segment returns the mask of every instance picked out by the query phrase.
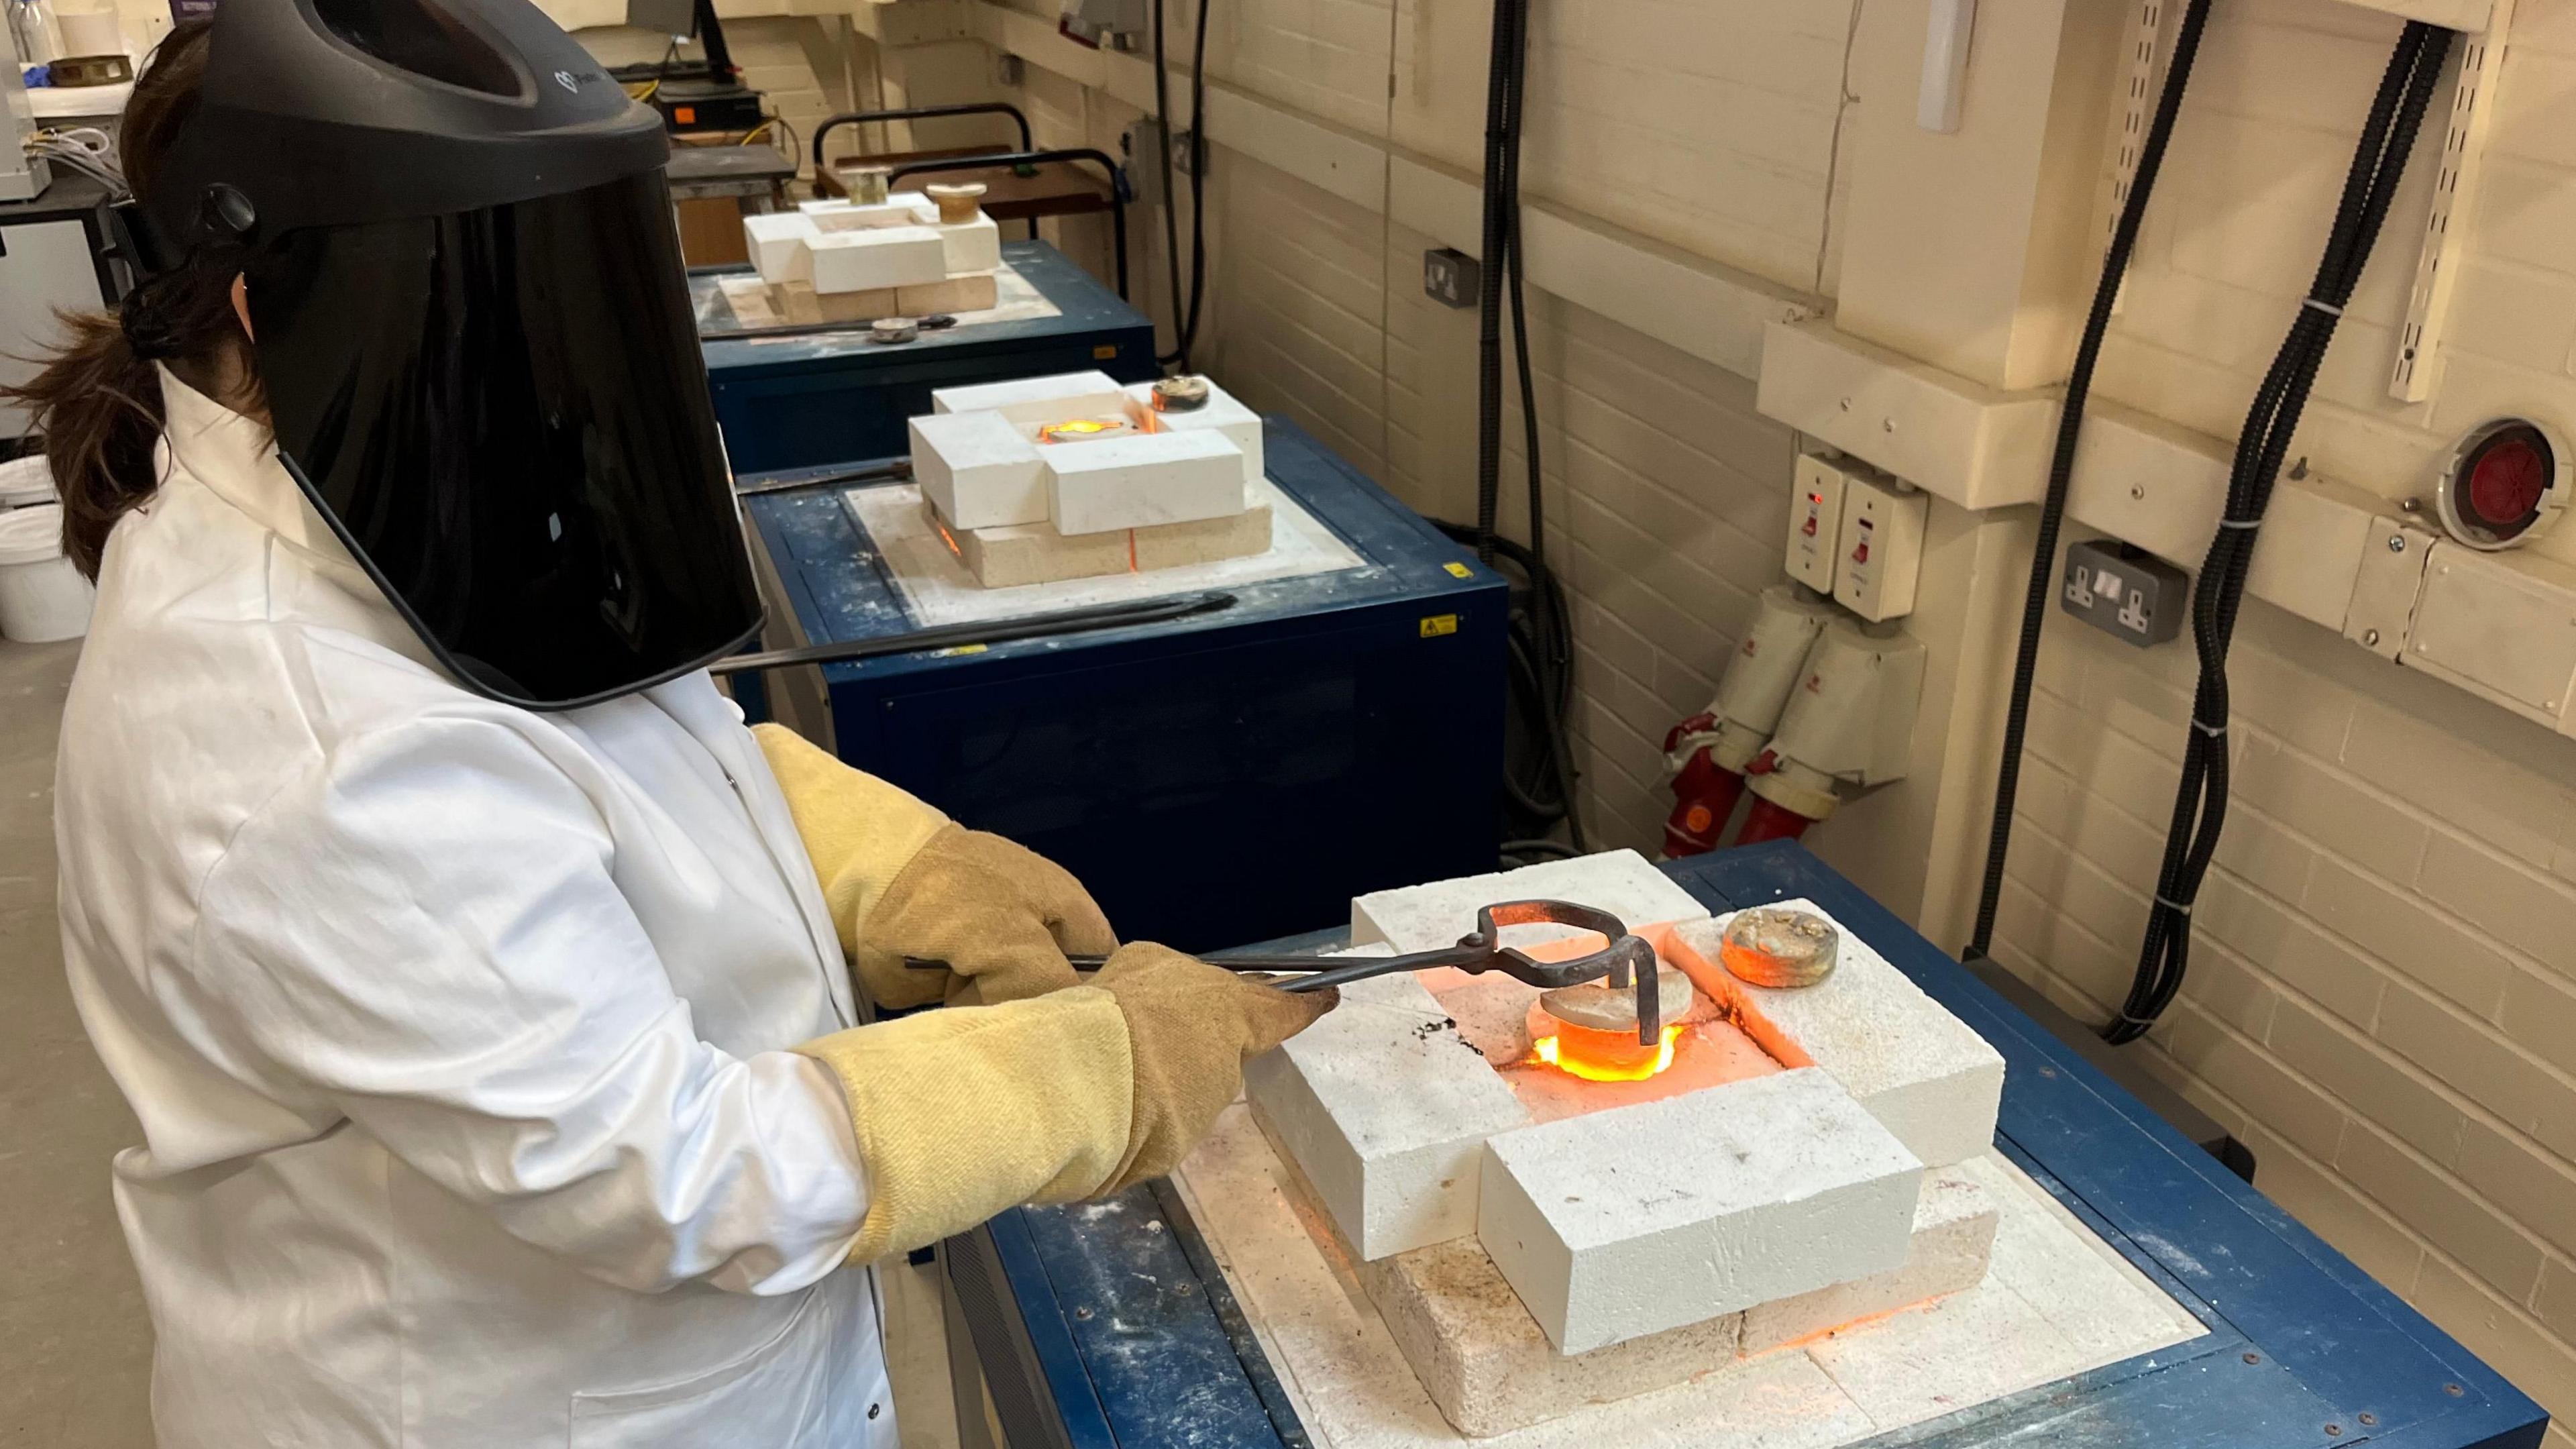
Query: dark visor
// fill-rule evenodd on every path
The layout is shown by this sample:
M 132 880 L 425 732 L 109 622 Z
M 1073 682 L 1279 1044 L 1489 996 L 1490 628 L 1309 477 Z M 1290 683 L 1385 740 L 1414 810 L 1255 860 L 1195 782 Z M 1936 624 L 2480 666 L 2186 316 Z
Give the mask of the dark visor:
M 664 177 L 658 169 L 576 192 L 458 214 L 309 229 L 284 236 L 257 264 L 248 287 L 257 360 L 281 451 L 335 529 L 444 662 L 476 690 L 533 708 L 571 708 L 671 678 L 737 649 L 758 631 L 760 610 L 710 404 Z

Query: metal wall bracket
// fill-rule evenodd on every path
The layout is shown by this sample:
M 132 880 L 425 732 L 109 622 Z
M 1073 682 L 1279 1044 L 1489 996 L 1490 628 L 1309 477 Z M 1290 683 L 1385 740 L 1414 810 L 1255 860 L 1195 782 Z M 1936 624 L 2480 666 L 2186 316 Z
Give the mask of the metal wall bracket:
M 2483 162 L 2483 153 L 2514 0 L 2494 0 L 2485 31 L 2465 37 L 2448 122 L 2444 133 L 2433 196 L 2424 224 L 2414 281 L 2390 379 L 2390 395 L 2404 402 L 2429 400 L 2439 380 L 2438 350 L 2454 295 Z

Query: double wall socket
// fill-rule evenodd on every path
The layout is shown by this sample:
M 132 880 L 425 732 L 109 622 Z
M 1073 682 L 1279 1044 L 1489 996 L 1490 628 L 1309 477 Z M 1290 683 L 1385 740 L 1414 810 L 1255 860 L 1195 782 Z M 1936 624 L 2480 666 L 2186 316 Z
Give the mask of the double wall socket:
M 1429 297 L 1452 309 L 1474 308 L 1480 304 L 1482 283 L 1481 267 L 1477 259 L 1453 248 L 1437 248 L 1424 252 L 1424 289 Z
M 2135 547 L 2110 540 L 2082 540 L 2068 546 L 2060 595 L 2061 609 L 2128 643 L 2144 648 L 2175 638 L 2189 608 L 2190 582 L 2185 572 Z

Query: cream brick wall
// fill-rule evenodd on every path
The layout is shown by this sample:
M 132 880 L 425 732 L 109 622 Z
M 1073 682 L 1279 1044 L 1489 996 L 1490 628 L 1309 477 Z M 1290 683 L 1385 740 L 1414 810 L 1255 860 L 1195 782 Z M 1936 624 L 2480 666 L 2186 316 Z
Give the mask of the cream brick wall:
M 2564 1417 L 2576 1408 L 2576 746 L 2255 603 L 2232 658 L 2234 795 L 2223 845 L 2195 918 L 2191 976 L 2173 1014 L 2140 1049 L 2155 1070 L 2254 1143 L 2264 1190 Z M 2396 23 L 2322 0 L 2252 0 L 2214 10 L 2202 64 L 2104 366 L 2107 395 L 2230 438 L 2313 269 L 2323 224 Z M 2534 0 L 2520 7 L 2496 101 L 2493 168 L 2465 236 L 2468 249 L 2433 402 L 2396 405 L 2385 388 L 2430 183 L 2429 132 L 2324 370 L 2292 454 L 2391 499 L 2422 494 L 2437 456 L 2469 424 L 2514 409 L 2576 424 L 2576 247 L 2576 134 L 2565 99 L 2576 86 L 2576 3 Z M 2126 991 L 2170 813 L 2194 664 L 2187 644 L 2141 653 L 2059 620 L 2048 638 L 1998 956 L 2083 1016 L 2099 1020 Z M 2544 546 L 2576 558 L 2576 534 Z
M 2254 1144 L 2265 1191 L 2561 1413 L 2576 1405 L 2576 1012 L 2576 748 L 2419 676 L 2397 671 L 2259 603 L 2248 609 L 2233 657 L 2232 796 L 2227 832 L 2195 917 L 2192 973 L 2173 1012 L 2138 1049 L 2153 1069 Z M 2126 990 L 2152 887 L 2188 714 L 2192 662 L 2187 649 L 2138 652 L 2087 629 L 2057 628 L 2047 638 L 1997 956 L 2081 1016 L 2100 1020 Z
M 2310 277 L 2362 115 L 2399 27 L 2394 19 L 2325 0 L 2245 0 L 2214 8 L 2194 84 L 2103 362 L 2102 392 L 2217 436 L 2232 438 Z M 2430 402 L 2401 406 L 2386 395 L 2429 199 L 2446 92 L 2426 125 L 2385 232 L 2342 324 L 2293 449 L 2322 471 L 2393 499 L 2426 493 L 2441 454 L 2468 428 L 2498 414 L 2535 411 L 2576 426 L 2576 249 L 2567 244 L 2576 206 L 2576 3 L 2534 0 L 2518 7 L 2494 101 L 2486 187 L 2466 218 L 2457 294 Z M 2560 533 L 2542 551 L 2576 561 L 2576 533 Z
M 1752 383 L 1545 294 L 1531 294 L 1532 334 L 1548 486 L 1551 559 L 1569 590 L 1578 643 L 1578 763 L 1596 844 L 1655 849 L 1672 799 L 1661 778 L 1660 737 L 1671 723 L 1703 707 L 1785 545 L 1790 434 L 1753 413 Z M 1474 518 L 1475 313 L 1445 308 L 1422 295 L 1415 277 L 1430 240 L 1256 162 L 1227 154 L 1227 237 L 1218 275 L 1227 317 L 1209 366 L 1261 410 L 1285 412 L 1419 511 L 1463 522 Z M 1526 537 L 1520 414 L 1515 397 L 1504 422 L 1502 528 Z

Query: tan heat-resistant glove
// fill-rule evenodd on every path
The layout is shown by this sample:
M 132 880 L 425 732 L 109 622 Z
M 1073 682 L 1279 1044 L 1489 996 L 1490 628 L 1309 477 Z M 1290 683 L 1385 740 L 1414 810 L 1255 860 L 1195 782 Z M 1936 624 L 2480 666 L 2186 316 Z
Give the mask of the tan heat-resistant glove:
M 1100 1190 L 1107 1193 L 1170 1172 L 1206 1133 L 1221 1110 L 1241 1092 L 1243 1062 L 1291 1038 L 1337 1006 L 1337 990 L 1292 995 L 1150 942 L 1122 947 L 1092 979 L 1093 988 L 1109 992 L 1122 1012 L 1132 1045 L 1134 1090 L 1126 1151 L 1114 1176 Z
M 1337 1003 L 1333 992 L 1293 997 L 1154 945 L 1128 946 L 1089 984 L 1006 1005 L 947 1009 L 840 1032 L 796 1048 L 832 1070 L 847 1099 L 871 1202 L 849 1260 L 859 1264 L 936 1242 L 1017 1204 L 1062 1202 L 1104 1194 L 1170 1170 L 1240 1090 L 1242 1062 L 1309 1025 Z
M 782 726 L 763 724 L 753 730 L 785 796 L 839 934 L 864 989 L 882 1008 L 899 1009 L 945 1001 L 953 1005 L 1021 1000 L 1075 984 L 1067 954 L 1110 952 L 1117 941 L 1097 906 L 1069 872 L 999 836 L 967 830 L 902 790 L 850 767 Z M 908 960 L 946 962 L 948 971 L 914 969 Z

